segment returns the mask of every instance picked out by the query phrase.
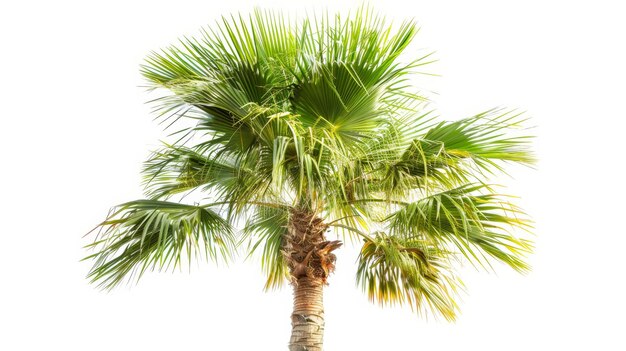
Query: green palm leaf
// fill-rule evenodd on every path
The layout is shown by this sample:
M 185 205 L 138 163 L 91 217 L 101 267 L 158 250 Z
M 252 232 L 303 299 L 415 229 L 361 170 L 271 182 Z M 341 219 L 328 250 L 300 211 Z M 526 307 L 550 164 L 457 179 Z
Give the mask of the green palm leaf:
M 529 149 L 531 137 L 526 135 L 514 135 L 512 131 L 519 130 L 527 119 L 522 117 L 522 114 L 514 111 L 498 109 L 493 109 L 475 116 L 452 122 L 442 122 L 428 131 L 423 138 L 427 140 L 441 142 L 447 154 L 460 158 L 472 159 L 481 169 L 489 171 L 495 168 L 502 170 L 501 166 L 495 162 L 500 161 L 516 162 L 526 165 L 531 165 L 536 161 Z
M 509 201 L 506 196 L 492 193 L 490 188 L 483 184 L 468 184 L 457 188 L 425 197 L 415 202 L 406 204 L 403 208 L 392 214 L 389 219 L 390 232 L 400 237 L 413 238 L 420 238 L 441 247 L 451 245 L 468 259 L 484 266 L 489 265 L 488 257 L 498 260 L 521 272 L 527 271 L 529 267 L 524 258 L 533 248 L 528 240 L 517 238 L 514 234 L 515 229 L 531 229 L 531 224 L 522 210 Z
M 280 287 L 288 280 L 289 276 L 288 268 L 282 252 L 284 237 L 286 233 L 288 224 L 289 214 L 287 210 L 283 208 L 258 208 L 245 225 L 244 229 L 244 233 L 249 239 L 251 243 L 250 251 L 249 255 L 253 255 L 257 249 L 261 250 L 261 266 L 267 276 L 265 288 L 267 290 Z
M 168 146 L 155 152 L 146 162 L 143 169 L 145 187 L 148 196 L 154 198 L 162 198 L 201 187 L 208 188 L 228 189 L 236 186 L 237 179 L 242 173 L 246 176 L 252 176 L 252 172 L 246 174 L 245 169 L 237 165 L 235 160 L 224 155 L 209 157 L 193 149 L 180 146 Z
M 174 268 L 180 265 L 182 258 L 186 256 L 190 261 L 195 256 L 217 259 L 218 257 L 229 258 L 234 246 L 233 228 L 215 212 L 205 207 L 158 201 L 140 200 L 119 205 L 110 216 L 101 225 L 97 240 L 88 247 L 97 251 L 85 259 L 94 259 L 94 265 L 88 276 L 94 282 L 99 282 L 99 286 L 110 289 L 121 283 L 126 277 L 136 274 L 138 279 L 146 270 Z
M 358 261 L 357 281 L 363 288 L 371 300 L 383 304 L 406 303 L 419 312 L 425 313 L 430 309 L 437 312 L 448 320 L 454 320 L 458 307 L 455 301 L 456 290 L 463 284 L 450 273 L 450 269 L 448 253 L 424 241 L 409 239 L 378 233 L 374 239 L 366 239 L 361 251 Z

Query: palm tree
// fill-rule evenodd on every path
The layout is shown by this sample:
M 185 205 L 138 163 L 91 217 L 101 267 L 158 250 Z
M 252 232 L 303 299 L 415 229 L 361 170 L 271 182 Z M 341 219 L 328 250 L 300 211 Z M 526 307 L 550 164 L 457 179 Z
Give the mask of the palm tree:
M 348 17 L 324 15 L 294 22 L 279 13 L 256 10 L 250 17 L 232 16 L 203 31 L 199 38 L 185 38 L 176 46 L 151 54 L 140 70 L 151 86 L 162 94 L 154 101 L 158 115 L 169 128 L 186 119 L 192 124 L 174 131 L 177 140 L 154 152 L 144 166 L 146 198 L 117 205 L 98 229 L 89 258 L 94 262 L 88 277 L 106 290 L 150 270 L 175 268 L 184 261 L 201 258 L 230 259 L 236 251 L 259 254 L 269 290 L 290 282 L 294 295 L 290 350 L 321 350 L 324 327 L 322 292 L 335 266 L 335 252 L 344 242 L 325 238 L 332 228 L 344 241 L 361 245 L 356 280 L 372 301 L 384 304 L 407 304 L 419 312 L 430 312 L 453 321 L 458 309 L 455 298 L 460 282 L 454 273 L 455 262 L 463 259 L 486 269 L 496 260 L 524 273 L 529 268 L 524 259 L 531 249 L 531 243 L 515 235 L 531 228 L 526 214 L 488 182 L 489 176 L 502 171 L 505 163 L 533 164 L 527 136 L 519 134 L 524 117 L 512 110 L 495 109 L 453 122 L 437 121 L 425 98 L 413 91 L 409 80 L 430 60 L 428 55 L 408 60 L 402 54 L 418 31 L 413 20 L 394 27 L 367 7 Z M 203 203 L 185 204 L 187 194 L 195 190 L 205 195 Z

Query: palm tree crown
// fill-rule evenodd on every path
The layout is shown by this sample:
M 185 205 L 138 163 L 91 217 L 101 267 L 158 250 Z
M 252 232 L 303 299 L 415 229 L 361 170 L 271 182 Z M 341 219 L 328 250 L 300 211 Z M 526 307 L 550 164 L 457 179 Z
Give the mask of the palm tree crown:
M 407 61 L 406 49 L 418 30 L 412 20 L 395 27 L 364 7 L 351 16 L 319 16 L 294 22 L 279 13 L 256 10 L 250 17 L 234 16 L 225 18 L 196 38 L 185 38 L 175 46 L 151 54 L 140 70 L 152 87 L 163 93 L 155 102 L 159 117 L 168 126 L 180 125 L 179 119 L 194 120 L 193 127 L 174 131 L 180 138 L 153 153 L 144 166 L 146 198 L 117 205 L 102 224 L 93 245 L 91 280 L 108 289 L 147 270 L 173 268 L 185 261 L 201 257 L 228 258 L 236 251 L 259 252 L 269 288 L 306 278 L 326 282 L 336 258 L 333 252 L 343 243 L 325 240 L 324 233 L 332 227 L 340 232 L 345 241 L 362 245 L 356 278 L 371 300 L 384 304 L 408 304 L 418 311 L 431 311 L 453 320 L 458 308 L 454 298 L 460 282 L 454 273 L 453 261 L 463 258 L 485 268 L 495 259 L 522 273 L 529 268 L 524 259 L 532 244 L 516 235 L 531 228 L 526 214 L 488 182 L 508 162 L 530 165 L 529 137 L 519 133 L 525 118 L 513 110 L 493 109 L 458 121 L 438 121 L 422 97 L 413 90 L 410 79 L 430 60 L 428 55 Z M 178 195 L 199 189 L 206 195 L 205 203 L 183 204 Z

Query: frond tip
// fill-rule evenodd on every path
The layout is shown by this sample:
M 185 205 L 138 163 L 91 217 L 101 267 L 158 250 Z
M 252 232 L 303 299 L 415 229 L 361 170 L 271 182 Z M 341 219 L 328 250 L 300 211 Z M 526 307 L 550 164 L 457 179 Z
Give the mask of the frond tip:
M 88 275 L 92 282 L 99 282 L 99 286 L 105 289 L 112 289 L 127 278 L 137 274 L 137 280 L 147 270 L 175 268 L 180 265 L 182 256 L 186 255 L 190 261 L 193 255 L 215 258 L 222 255 L 225 259 L 230 255 L 234 246 L 233 231 L 229 224 L 216 213 L 208 208 L 161 201 L 139 200 L 119 205 L 111 215 L 99 226 L 100 230 L 94 242 L 87 247 L 98 251 L 84 259 L 95 259 L 94 265 Z
M 448 264 L 447 253 L 423 242 L 415 240 L 406 240 L 379 232 L 374 239 L 366 239 L 361 251 L 358 261 L 357 283 L 362 286 L 371 301 L 382 304 L 407 303 L 415 310 L 422 313 L 430 310 L 437 313 L 448 320 L 454 320 L 458 306 L 455 301 L 456 290 L 463 285 L 459 280 L 450 273 L 451 268 Z

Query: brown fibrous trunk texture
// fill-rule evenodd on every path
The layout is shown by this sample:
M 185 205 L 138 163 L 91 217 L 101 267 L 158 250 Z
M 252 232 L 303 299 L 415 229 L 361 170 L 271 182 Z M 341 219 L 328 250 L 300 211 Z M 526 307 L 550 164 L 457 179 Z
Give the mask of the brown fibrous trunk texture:
M 291 213 L 287 233 L 283 243 L 283 254 L 288 264 L 293 284 L 297 284 L 297 281 L 301 278 L 306 277 L 314 279 L 319 279 L 326 284 L 328 276 L 334 271 L 336 257 L 332 252 L 343 244 L 339 241 L 327 241 L 324 235 L 329 226 L 324 223 L 322 219 L 308 212 L 294 209 Z
M 339 241 L 327 241 L 324 234 L 329 227 L 322 219 L 309 212 L 300 210 L 291 210 L 287 234 L 283 243 L 283 254 L 289 267 L 294 293 L 294 307 L 292 317 L 292 333 L 289 345 L 290 351 L 322 351 L 324 325 L 323 289 L 327 282 L 328 275 L 334 272 L 336 257 L 332 252 L 343 244 Z

